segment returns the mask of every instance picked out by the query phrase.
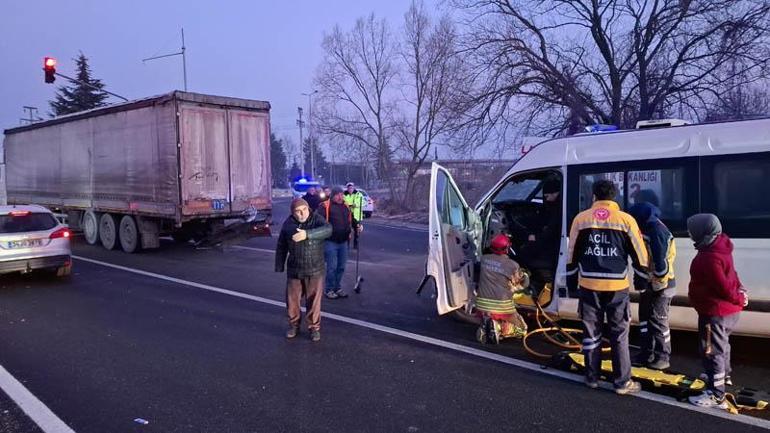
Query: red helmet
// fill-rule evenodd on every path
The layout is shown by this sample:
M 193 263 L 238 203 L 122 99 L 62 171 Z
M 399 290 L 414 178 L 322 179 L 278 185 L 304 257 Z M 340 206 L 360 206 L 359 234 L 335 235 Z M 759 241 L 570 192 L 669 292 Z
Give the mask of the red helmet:
M 511 242 L 507 235 L 501 233 L 495 236 L 490 243 L 490 247 L 491 251 L 495 254 L 502 255 L 507 254 L 508 249 L 511 247 Z

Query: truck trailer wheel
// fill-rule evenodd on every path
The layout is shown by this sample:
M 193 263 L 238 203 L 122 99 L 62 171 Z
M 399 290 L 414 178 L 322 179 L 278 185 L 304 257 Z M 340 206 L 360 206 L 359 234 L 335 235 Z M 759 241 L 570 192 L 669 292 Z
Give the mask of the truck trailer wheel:
M 124 215 L 120 222 L 119 239 L 120 245 L 124 252 L 129 253 L 134 253 L 140 249 L 140 234 L 134 217 L 130 215 Z
M 112 214 L 104 213 L 99 220 L 99 237 L 103 246 L 110 251 L 116 247 L 118 239 L 117 225 L 115 221 L 115 218 Z
M 82 226 L 85 238 L 88 244 L 95 245 L 99 240 L 99 217 L 94 211 L 89 210 L 84 213 L 82 222 Z

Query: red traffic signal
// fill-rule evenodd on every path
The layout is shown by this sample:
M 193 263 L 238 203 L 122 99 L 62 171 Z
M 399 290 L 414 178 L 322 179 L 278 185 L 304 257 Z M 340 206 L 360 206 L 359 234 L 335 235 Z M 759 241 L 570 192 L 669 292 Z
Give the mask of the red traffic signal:
M 44 70 L 45 76 L 44 78 L 46 83 L 52 83 L 55 81 L 55 77 L 56 69 L 55 70 L 56 63 L 56 59 L 49 57 L 44 57 Z

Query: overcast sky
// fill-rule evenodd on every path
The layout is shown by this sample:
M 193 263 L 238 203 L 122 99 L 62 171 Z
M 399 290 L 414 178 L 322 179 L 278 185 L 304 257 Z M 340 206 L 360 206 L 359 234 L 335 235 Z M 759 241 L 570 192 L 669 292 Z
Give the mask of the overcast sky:
M 348 30 L 357 18 L 373 12 L 388 19 L 392 26 L 399 26 L 411 0 L 317 0 L 274 1 L 132 0 L 119 1 L 75 0 L 61 1 L 9 0 L 0 2 L 0 129 L 17 126 L 25 105 L 38 107 L 42 116 L 48 118 L 48 103 L 61 79 L 53 85 L 43 82 L 42 60 L 45 55 L 58 58 L 57 72 L 73 76 L 74 59 L 80 50 L 88 57 L 95 77 L 103 80 L 108 90 L 132 99 L 183 89 L 181 57 L 175 57 L 142 63 L 142 58 L 179 51 L 180 45 L 180 28 L 184 26 L 187 48 L 188 90 L 197 92 L 270 101 L 274 131 L 279 135 L 288 135 L 298 141 L 295 123 L 297 106 L 307 107 L 307 98 L 300 95 L 310 90 L 315 69 L 322 57 L 321 43 L 323 34 L 337 23 Z M 428 5 L 436 4 L 435 0 L 425 0 Z

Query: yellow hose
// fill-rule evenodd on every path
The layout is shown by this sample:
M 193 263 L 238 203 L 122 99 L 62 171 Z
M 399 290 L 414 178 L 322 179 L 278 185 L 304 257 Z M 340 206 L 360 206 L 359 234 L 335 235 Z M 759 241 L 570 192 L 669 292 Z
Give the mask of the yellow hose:
M 539 303 L 535 302 L 536 309 L 535 320 L 537 328 L 527 333 L 522 339 L 522 343 L 525 350 L 530 354 L 536 357 L 547 359 L 551 358 L 555 355 L 536 351 L 529 345 L 527 340 L 532 336 L 542 334 L 545 340 L 561 349 L 568 350 L 579 351 L 582 347 L 581 342 L 574 337 L 573 334 L 582 334 L 582 329 L 570 328 L 564 328 L 558 325 L 556 320 L 549 316 L 542 308 Z M 561 342 L 556 339 L 550 334 L 563 336 L 570 343 Z M 553 326 L 544 326 L 540 318 L 544 318 Z M 610 352 L 610 348 L 606 347 L 601 350 L 605 353 Z

